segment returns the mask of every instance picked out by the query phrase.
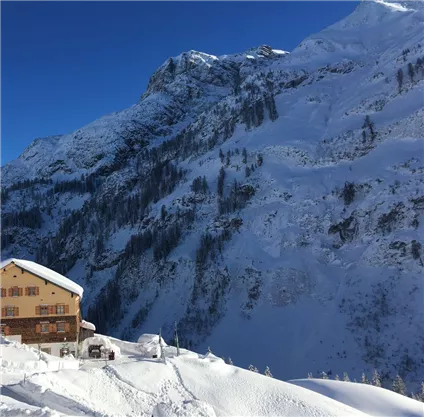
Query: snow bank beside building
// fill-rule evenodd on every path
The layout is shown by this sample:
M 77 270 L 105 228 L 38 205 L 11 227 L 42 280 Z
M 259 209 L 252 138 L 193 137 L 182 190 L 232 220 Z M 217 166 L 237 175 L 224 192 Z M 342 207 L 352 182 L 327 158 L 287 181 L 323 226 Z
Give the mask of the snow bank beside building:
M 43 352 L 38 352 L 38 350 L 21 343 L 13 341 L 10 341 L 3 337 L 1 337 L 0 350 L 1 358 L 0 360 L 2 372 L 8 372 L 12 371 L 29 373 L 29 374 L 37 372 L 50 372 L 68 369 L 78 370 L 79 366 L 79 362 L 77 360 L 70 358 L 62 359 Z

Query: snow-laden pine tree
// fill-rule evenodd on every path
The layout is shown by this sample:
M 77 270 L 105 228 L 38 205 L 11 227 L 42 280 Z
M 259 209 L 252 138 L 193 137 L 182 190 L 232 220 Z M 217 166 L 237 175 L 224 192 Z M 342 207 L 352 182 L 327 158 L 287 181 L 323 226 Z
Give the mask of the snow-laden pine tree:
M 249 365 L 248 369 L 253 372 L 259 373 L 259 371 L 256 367 L 251 364 L 252 365 Z
M 344 372 L 343 375 L 343 381 L 350 382 L 350 379 L 347 372 Z
M 403 380 L 398 373 L 397 375 L 393 382 L 392 387 L 393 391 L 399 394 L 403 395 L 407 395 L 406 388 L 406 386 Z
M 233 361 L 232 361 L 231 357 L 228 357 L 227 364 L 232 365 L 233 365 Z
M 271 372 L 269 367 L 267 365 L 264 371 L 264 375 L 272 378 L 273 376 Z
M 365 373 L 363 372 L 361 376 L 361 383 L 368 384 L 369 384 L 369 381 Z
M 381 387 L 381 379 L 380 375 L 376 369 L 374 369 L 372 379 L 371 381 L 372 385 L 379 387 Z
M 313 378 L 312 373 L 308 373 L 308 379 L 312 379 Z
M 321 378 L 324 379 L 329 379 L 329 378 L 326 372 L 322 372 L 321 374 Z
M 338 374 L 335 375 L 335 380 L 340 381 L 340 378 Z

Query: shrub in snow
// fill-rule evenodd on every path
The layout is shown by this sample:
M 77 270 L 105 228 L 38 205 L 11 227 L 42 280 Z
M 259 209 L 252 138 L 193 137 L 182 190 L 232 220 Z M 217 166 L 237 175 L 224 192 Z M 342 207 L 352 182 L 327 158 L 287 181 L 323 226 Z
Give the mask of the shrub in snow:
M 392 387 L 393 391 L 397 393 L 402 395 L 406 395 L 406 387 L 404 382 L 400 376 L 399 374 L 398 374 L 393 382 Z

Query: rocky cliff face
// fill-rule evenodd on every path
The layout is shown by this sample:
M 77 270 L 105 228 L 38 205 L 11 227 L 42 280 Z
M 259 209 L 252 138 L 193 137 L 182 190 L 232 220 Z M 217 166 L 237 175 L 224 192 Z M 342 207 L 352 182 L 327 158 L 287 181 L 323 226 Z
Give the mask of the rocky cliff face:
M 423 185 L 423 104 L 424 68 L 423 11 L 418 2 L 396 3 L 364 2 L 346 19 L 305 40 L 291 54 L 264 46 L 239 54 L 218 57 L 194 51 L 167 60 L 152 76 L 147 89 L 137 104 L 121 112 L 108 115 L 71 134 L 35 140 L 18 159 L 2 168 L 2 256 L 27 257 L 65 274 L 85 287 L 84 312 L 101 332 L 134 340 L 143 332 L 162 331 L 169 338 L 177 321 L 183 345 L 204 350 L 209 344 L 218 355 L 231 356 L 236 365 L 270 366 L 274 375 L 283 378 L 303 377 L 316 371 L 348 372 L 355 376 L 374 367 L 391 376 L 398 372 L 414 385 L 424 374 L 422 251 L 424 198 Z

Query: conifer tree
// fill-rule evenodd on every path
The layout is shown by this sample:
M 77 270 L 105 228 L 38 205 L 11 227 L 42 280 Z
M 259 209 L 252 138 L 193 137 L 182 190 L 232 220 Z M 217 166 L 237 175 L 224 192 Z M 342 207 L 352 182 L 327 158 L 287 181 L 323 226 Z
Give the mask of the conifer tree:
M 243 148 L 242 153 L 242 163 L 246 164 L 247 162 L 247 152 L 246 148 Z
M 264 375 L 272 378 L 273 376 L 271 372 L 269 367 L 267 365 L 264 372 Z
M 253 372 L 259 373 L 259 371 L 256 367 L 251 364 L 250 366 L 249 364 L 248 370 L 252 371 Z
M 369 382 L 367 377 L 365 373 L 363 371 L 361 378 L 361 383 L 368 384 Z
M 408 74 L 410 78 L 411 82 L 414 82 L 414 77 L 415 73 L 413 64 L 411 63 L 409 63 L 408 66 Z
M 219 197 L 222 197 L 223 193 L 224 180 L 225 176 L 225 171 L 223 167 L 222 166 L 219 172 L 217 189 L 217 193 Z
M 335 380 L 340 381 L 340 378 L 338 374 L 335 375 Z
M 230 356 L 227 361 L 227 364 L 232 365 L 233 365 L 233 362 Z
M 308 373 L 308 379 L 312 379 L 313 378 L 312 373 Z
M 347 372 L 344 372 L 343 375 L 343 381 L 350 382 L 350 379 Z
M 377 370 L 375 369 L 374 368 L 371 384 L 378 387 L 381 387 L 381 378 Z
M 398 373 L 394 381 L 393 382 L 392 387 L 393 391 L 397 393 L 402 395 L 406 395 L 406 385 Z
M 397 73 L 397 78 L 399 93 L 400 93 L 402 89 L 403 79 L 403 70 L 401 69 L 399 69 Z

